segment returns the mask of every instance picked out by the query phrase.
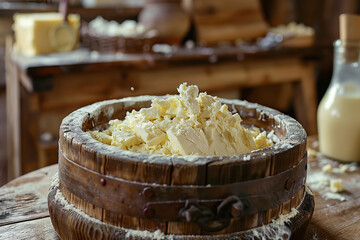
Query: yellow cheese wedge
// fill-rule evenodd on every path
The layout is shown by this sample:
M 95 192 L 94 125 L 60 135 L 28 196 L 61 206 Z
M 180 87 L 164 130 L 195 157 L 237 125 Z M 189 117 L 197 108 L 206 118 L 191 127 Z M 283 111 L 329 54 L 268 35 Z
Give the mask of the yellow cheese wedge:
M 59 13 L 34 13 L 30 14 L 16 13 L 14 17 L 15 44 L 17 49 L 18 50 L 26 55 L 31 56 L 42 54 L 48 54 L 56 52 L 65 52 L 70 51 L 76 48 L 79 37 L 80 20 L 80 16 L 76 14 L 69 14 L 66 22 L 63 21 L 63 16 Z
M 57 25 L 51 28 L 49 32 L 49 39 L 50 43 L 53 48 L 54 49 L 59 52 L 67 52 L 73 50 L 76 42 L 76 34 L 73 28 L 67 23 L 62 23 L 64 24 Z

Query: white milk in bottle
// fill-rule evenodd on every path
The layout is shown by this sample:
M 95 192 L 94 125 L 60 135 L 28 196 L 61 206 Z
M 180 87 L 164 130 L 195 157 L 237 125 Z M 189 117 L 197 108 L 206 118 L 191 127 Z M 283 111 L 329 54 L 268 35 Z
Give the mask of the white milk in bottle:
M 326 93 L 320 103 L 318 109 L 318 125 L 319 143 L 320 151 L 326 156 L 337 159 L 341 161 L 360 161 L 360 66 L 359 61 L 360 43 L 353 45 L 344 47 L 341 41 L 339 40 L 335 42 L 334 69 L 331 83 Z

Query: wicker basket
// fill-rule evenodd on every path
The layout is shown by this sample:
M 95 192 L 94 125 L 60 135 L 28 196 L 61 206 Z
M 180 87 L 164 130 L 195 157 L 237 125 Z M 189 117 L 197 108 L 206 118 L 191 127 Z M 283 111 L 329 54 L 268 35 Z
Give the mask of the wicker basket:
M 118 36 L 108 36 L 100 34 L 95 31 L 89 27 L 87 23 L 83 23 L 81 29 L 81 34 L 83 46 L 92 50 L 111 53 L 112 52 L 137 53 L 144 53 L 152 51 L 152 47 L 156 42 L 157 36 L 148 32 L 139 36 L 130 37 Z

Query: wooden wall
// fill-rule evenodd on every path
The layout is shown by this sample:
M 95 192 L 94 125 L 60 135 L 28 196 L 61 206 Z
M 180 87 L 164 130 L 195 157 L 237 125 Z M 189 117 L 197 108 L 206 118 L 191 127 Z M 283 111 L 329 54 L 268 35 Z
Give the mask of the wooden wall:
M 313 27 L 315 30 L 316 35 L 315 44 L 329 48 L 324 57 L 317 62 L 316 73 L 318 96 L 319 102 L 327 88 L 332 76 L 333 56 L 332 46 L 334 41 L 339 38 L 339 15 L 343 13 L 349 13 L 360 14 L 360 4 L 358 0 L 275 0 L 262 0 L 263 9 L 267 21 L 271 26 L 275 26 L 288 23 L 292 21 L 304 23 L 305 25 Z
M 339 15 L 343 13 L 359 13 L 360 3 L 356 0 L 345 0 L 341 1 L 335 0 L 262 0 L 263 11 L 267 22 L 273 27 L 291 22 L 302 23 L 315 29 L 315 44 L 324 49 L 322 58 L 315 62 L 315 73 L 317 90 L 318 102 L 320 101 L 328 87 L 332 76 L 333 58 L 333 42 L 339 38 Z M 291 101 L 294 94 L 288 84 L 283 84 L 276 86 L 267 86 L 255 89 L 253 88 L 243 89 L 241 94 L 247 101 L 256 102 L 274 108 L 278 109 L 292 116 L 293 112 Z

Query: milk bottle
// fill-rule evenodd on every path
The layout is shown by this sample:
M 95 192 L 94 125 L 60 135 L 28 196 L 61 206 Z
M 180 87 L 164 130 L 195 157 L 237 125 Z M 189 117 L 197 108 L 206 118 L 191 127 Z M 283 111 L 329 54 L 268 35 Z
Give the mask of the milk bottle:
M 320 151 L 325 155 L 332 158 L 347 162 L 354 161 L 360 161 L 360 66 L 359 64 L 360 42 L 345 43 L 338 39 L 334 45 L 334 65 L 333 76 L 329 88 L 321 101 L 318 108 L 318 125 L 319 143 Z

